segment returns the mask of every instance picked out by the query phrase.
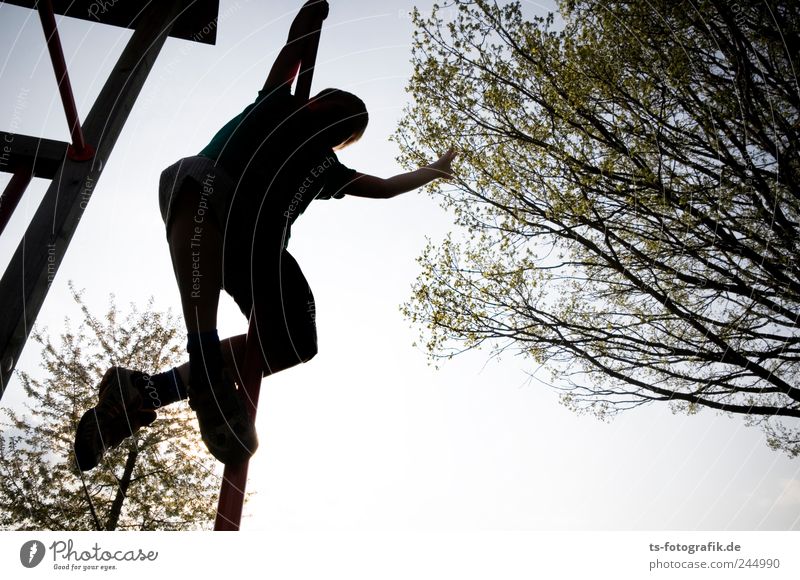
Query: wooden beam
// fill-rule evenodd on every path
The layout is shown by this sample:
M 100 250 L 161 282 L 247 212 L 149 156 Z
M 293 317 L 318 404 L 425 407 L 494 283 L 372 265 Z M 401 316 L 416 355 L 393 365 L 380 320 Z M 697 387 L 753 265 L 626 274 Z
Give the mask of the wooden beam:
M 117 26 L 135 30 L 139 26 L 146 2 L 114 0 L 53 0 L 54 13 L 96 24 Z M 215 45 L 218 20 L 226 15 L 219 15 L 219 0 L 192 0 L 184 3 L 184 7 L 169 32 L 169 36 L 205 44 Z M 38 0 L 4 0 L 5 4 L 14 5 L 31 9 L 36 9 Z M 227 9 L 228 14 L 238 9 L 238 2 Z M 160 3 L 166 3 L 172 0 L 160 0 Z
M 32 171 L 33 177 L 52 179 L 56 176 L 66 156 L 69 144 L 65 142 L 16 134 L 0 131 L 0 171 L 14 173 L 25 171 Z
M 13 213 L 32 179 L 30 172 L 24 170 L 13 174 L 11 179 L 4 190 L 0 199 L 0 235 L 1 237 Z
M 109 156 L 151 69 L 184 2 L 176 0 L 172 2 L 149 2 L 139 21 L 136 29 L 106 82 L 83 125 L 86 142 L 97 150 L 95 157 L 84 162 L 65 159 L 44 197 L 0 282 L 0 397 L 6 388 L 25 343 L 84 211 L 90 200 Z

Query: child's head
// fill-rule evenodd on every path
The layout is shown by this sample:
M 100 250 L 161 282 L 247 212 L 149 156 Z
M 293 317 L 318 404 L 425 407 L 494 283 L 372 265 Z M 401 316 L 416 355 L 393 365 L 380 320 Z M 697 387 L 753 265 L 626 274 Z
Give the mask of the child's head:
M 351 93 L 337 89 L 327 88 L 311 98 L 308 105 L 316 119 L 322 138 L 326 144 L 336 149 L 340 149 L 358 140 L 363 134 L 368 123 L 368 113 L 365 105 L 361 99 Z

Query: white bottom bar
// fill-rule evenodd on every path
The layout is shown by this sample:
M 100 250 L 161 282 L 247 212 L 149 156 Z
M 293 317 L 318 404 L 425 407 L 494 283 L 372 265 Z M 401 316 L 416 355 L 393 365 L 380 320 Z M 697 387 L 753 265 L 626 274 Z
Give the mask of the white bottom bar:
M 197 533 L 93 533 L 5 532 L 0 535 L 0 565 L 6 578 L 71 577 L 121 578 L 175 577 L 224 578 L 259 576 L 276 579 L 318 579 L 345 578 L 349 580 L 468 579 L 599 578 L 627 579 L 660 578 L 794 579 L 800 577 L 800 532 L 390 532 L 289 531 L 283 532 Z M 35 567 L 26 567 L 39 560 Z

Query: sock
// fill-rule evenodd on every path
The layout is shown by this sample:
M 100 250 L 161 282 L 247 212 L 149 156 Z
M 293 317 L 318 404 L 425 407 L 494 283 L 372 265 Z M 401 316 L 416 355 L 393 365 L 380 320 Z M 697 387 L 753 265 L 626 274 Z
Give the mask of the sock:
M 149 376 L 143 373 L 136 373 L 134 380 L 136 385 L 142 390 L 143 404 L 144 408 L 148 408 L 157 409 L 185 399 L 187 395 L 186 387 L 181 378 L 177 368 L 174 368 L 164 372 Z
M 189 332 L 187 349 L 190 359 L 190 384 L 197 385 L 212 383 L 221 375 L 224 366 L 218 334 L 216 329 L 212 331 L 197 332 Z

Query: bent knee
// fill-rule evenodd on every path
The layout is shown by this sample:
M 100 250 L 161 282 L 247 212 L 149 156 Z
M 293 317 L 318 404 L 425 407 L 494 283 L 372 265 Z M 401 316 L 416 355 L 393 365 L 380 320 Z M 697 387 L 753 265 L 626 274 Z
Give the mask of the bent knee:
M 309 361 L 317 355 L 318 351 L 316 337 L 308 337 L 300 342 L 294 344 L 293 347 L 294 355 L 298 363 L 304 363 Z
M 317 355 L 318 351 L 316 340 L 307 340 L 286 345 L 285 348 L 267 350 L 264 354 L 264 376 L 270 375 L 275 373 L 309 361 Z
M 302 358 L 301 362 L 307 362 L 316 356 L 318 352 L 318 349 L 316 340 L 313 340 L 305 347 Z

